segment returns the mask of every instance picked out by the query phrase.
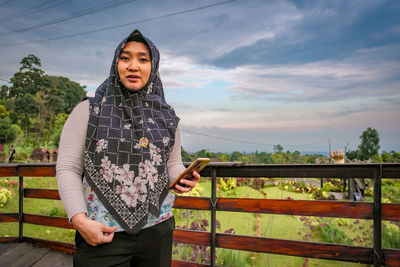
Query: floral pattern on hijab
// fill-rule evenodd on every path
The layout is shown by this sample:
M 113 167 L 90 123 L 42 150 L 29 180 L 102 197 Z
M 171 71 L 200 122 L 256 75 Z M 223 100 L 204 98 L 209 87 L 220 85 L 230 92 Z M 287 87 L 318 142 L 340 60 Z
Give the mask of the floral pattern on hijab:
M 97 89 L 94 98 L 89 98 L 90 107 L 88 129 L 86 137 L 84 161 L 84 174 L 88 182 L 104 205 L 128 234 L 135 234 L 146 224 L 149 213 L 157 217 L 160 213 L 161 205 L 168 193 L 169 180 L 167 162 L 175 141 L 175 134 L 179 121 L 172 107 L 167 104 L 164 98 L 163 88 L 158 70 L 159 62 L 159 52 L 155 45 L 136 29 L 130 36 L 122 41 L 117 48 L 114 57 L 109 76 Z M 131 91 L 125 88 L 119 79 L 117 68 L 118 58 L 124 46 L 133 36 L 141 38 L 147 46 L 151 54 L 152 68 L 149 79 L 144 87 L 137 91 Z

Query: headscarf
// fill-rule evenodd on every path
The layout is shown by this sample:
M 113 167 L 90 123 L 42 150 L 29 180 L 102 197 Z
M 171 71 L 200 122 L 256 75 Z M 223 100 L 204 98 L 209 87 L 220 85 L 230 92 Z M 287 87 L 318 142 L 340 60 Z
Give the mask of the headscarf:
M 86 138 L 84 158 L 84 176 L 103 204 L 128 234 L 136 234 L 147 222 L 147 218 L 149 213 L 159 217 L 161 205 L 168 193 L 169 180 L 167 162 L 175 141 L 175 135 L 179 120 L 171 106 L 166 103 L 164 96 L 163 88 L 158 70 L 159 62 L 159 52 L 155 45 L 136 29 L 130 36 L 122 41 L 116 49 L 109 76 L 96 90 L 94 98 L 88 98 L 90 103 L 88 128 Z M 135 91 L 127 89 L 120 81 L 117 66 L 120 53 L 127 42 L 133 37 L 140 37 L 150 50 L 152 67 L 148 82 L 142 89 Z

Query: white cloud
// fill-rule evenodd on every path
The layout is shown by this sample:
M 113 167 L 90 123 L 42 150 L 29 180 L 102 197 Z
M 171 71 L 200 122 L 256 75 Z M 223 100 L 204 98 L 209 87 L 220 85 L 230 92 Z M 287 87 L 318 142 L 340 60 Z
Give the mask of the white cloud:
M 349 58 L 341 60 L 326 60 L 303 64 L 290 64 L 269 66 L 253 65 L 241 66 L 230 70 L 200 65 L 193 60 L 186 57 L 176 57 L 169 55 L 164 56 L 165 60 L 161 66 L 161 70 L 166 86 L 177 88 L 201 87 L 213 80 L 222 80 L 232 85 L 226 88 L 236 92 L 235 96 L 249 100 L 256 97 L 265 97 L 286 102 L 301 101 L 332 101 L 364 97 L 372 97 L 394 95 L 400 95 L 399 89 L 400 81 L 396 78 L 400 77 L 400 63 L 395 61 L 387 61 L 371 60 L 371 54 L 366 51 L 362 51 Z
M 64 76 L 95 89 L 108 75 L 115 47 L 130 31 L 137 27 L 159 47 L 161 54 L 160 71 L 165 89 L 175 88 L 168 97 L 179 112 L 184 126 L 218 135 L 255 140 L 260 143 L 268 137 L 268 143 L 305 143 L 309 140 L 328 139 L 330 134 L 338 136 L 346 142 L 345 136 L 351 136 L 356 142 L 362 130 L 369 126 L 376 127 L 394 144 L 399 141 L 395 137 L 400 131 L 398 124 L 400 91 L 400 64 L 397 56 L 399 49 L 398 41 L 390 41 L 384 46 L 361 45 L 356 47 L 366 47 L 355 52 L 352 46 L 348 52 L 319 59 L 311 59 L 298 63 L 281 63 L 272 65 L 250 49 L 264 42 L 276 49 L 290 45 L 295 48 L 318 49 L 319 45 L 315 40 L 329 43 L 334 40 L 338 50 L 347 48 L 350 44 L 337 42 L 342 35 L 354 34 L 354 39 L 360 36 L 358 32 L 348 32 L 369 12 L 373 12 L 383 1 L 315 1 L 304 8 L 284 0 L 268 1 L 237 1 L 221 6 L 167 18 L 74 38 L 1 48 L 0 78 L 9 79 L 19 68 L 19 61 L 28 54 L 36 54 L 41 60 L 46 74 Z M 183 1 L 171 0 L 157 2 L 135 1 L 123 8 L 109 10 L 90 16 L 19 35 L 11 35 L 0 44 L 39 39 L 90 30 L 139 20 L 213 3 L 215 1 Z M 236 67 L 226 69 L 209 65 L 214 60 L 239 49 L 243 54 L 245 65 L 232 61 Z M 14 20 L 15 28 L 38 24 L 42 18 Z M 379 35 L 371 36 L 377 40 L 389 34 L 398 35 L 400 26 L 392 25 Z M 190 94 L 212 87 L 213 95 L 199 99 L 190 98 Z M 59 10 L 50 15 L 58 17 L 83 8 L 74 7 L 69 10 Z M 192 147 L 203 145 L 207 140 L 197 137 L 190 139 Z M 209 141 L 216 148 L 221 147 L 219 141 Z M 140 6 L 140 13 L 132 14 L 132 10 Z M 1 30 L 14 26 L 2 24 Z M 218 82 L 226 87 L 215 86 Z M 266 49 L 265 54 L 273 53 Z

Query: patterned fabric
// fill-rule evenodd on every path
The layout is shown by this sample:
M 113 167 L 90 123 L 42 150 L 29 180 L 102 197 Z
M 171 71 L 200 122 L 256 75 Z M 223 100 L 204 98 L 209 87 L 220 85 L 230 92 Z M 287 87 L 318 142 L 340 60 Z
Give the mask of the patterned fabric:
M 136 30 L 131 35 L 141 35 L 145 40 L 151 53 L 152 69 L 148 82 L 141 90 L 135 91 L 128 90 L 120 83 L 117 68 L 118 57 L 129 37 L 123 40 L 116 49 L 109 77 L 96 91 L 94 98 L 89 98 L 89 120 L 85 146 L 84 165 L 84 174 L 87 181 L 106 208 L 128 234 L 134 234 L 141 230 L 147 222 L 149 212 L 157 218 L 160 213 L 161 205 L 168 194 L 169 180 L 167 162 L 175 141 L 175 134 L 179 121 L 172 107 L 165 102 L 162 84 L 158 73 L 159 53 L 154 44 L 148 39 L 142 36 L 140 32 Z M 140 140 L 148 140 L 148 144 L 143 145 Z
M 117 232 L 124 231 L 124 230 L 105 207 L 85 179 L 83 181 L 83 188 L 86 201 L 87 209 L 87 216 L 88 218 L 109 226 L 109 227 L 117 226 Z M 147 228 L 153 226 L 166 220 L 173 216 L 172 208 L 175 198 L 175 196 L 170 192 L 167 196 L 162 204 L 161 208 L 160 215 L 157 217 L 151 214 L 148 215 L 147 223 L 142 227 Z

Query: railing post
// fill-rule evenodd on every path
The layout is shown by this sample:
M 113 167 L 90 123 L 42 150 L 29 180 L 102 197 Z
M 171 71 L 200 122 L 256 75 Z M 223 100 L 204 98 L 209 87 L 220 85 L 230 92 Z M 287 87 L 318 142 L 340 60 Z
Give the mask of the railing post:
M 382 211 L 381 202 L 381 188 L 382 168 L 382 164 L 380 164 L 378 169 L 374 168 L 373 174 L 374 184 L 374 190 L 373 219 L 373 228 L 374 242 L 373 246 L 374 256 L 374 267 L 382 266 L 383 262 L 382 257 L 381 231 L 381 220 L 382 216 L 381 215 Z
M 23 235 L 23 223 L 24 219 L 23 210 L 24 190 L 23 185 L 23 176 L 19 176 L 19 212 L 18 216 L 19 220 L 19 240 L 22 241 Z
M 217 199 L 216 194 L 216 176 L 217 172 L 216 167 L 211 167 L 211 180 L 212 184 L 211 199 L 211 232 L 210 261 L 210 265 L 213 267 L 215 266 L 216 246 L 216 203 Z

